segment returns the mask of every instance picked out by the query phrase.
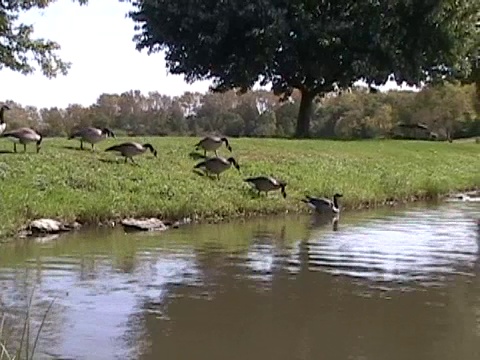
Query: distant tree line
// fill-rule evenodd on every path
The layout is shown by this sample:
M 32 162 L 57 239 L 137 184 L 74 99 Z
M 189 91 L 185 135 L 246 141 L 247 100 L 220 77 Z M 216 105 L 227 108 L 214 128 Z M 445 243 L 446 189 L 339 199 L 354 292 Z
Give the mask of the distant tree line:
M 269 0 L 232 0 L 219 2 L 215 0 L 134 0 L 118 0 L 132 5 L 127 15 L 133 22 L 135 33 L 133 39 L 136 49 L 151 53 L 163 51 L 167 70 L 173 74 L 182 74 L 187 81 L 211 79 L 213 92 L 250 91 L 255 84 L 270 85 L 274 94 L 287 99 L 296 93 L 294 103 L 266 105 L 260 103 L 269 96 L 259 95 L 260 101 L 254 101 L 255 93 L 239 100 L 227 95 L 222 98 L 227 104 L 220 113 L 210 116 L 205 104 L 219 100 L 202 96 L 201 108 L 187 115 L 179 99 L 164 99 L 157 94 L 149 94 L 146 99 L 136 92 L 118 95 L 103 95 L 99 103 L 81 111 L 73 105 L 64 111 L 49 109 L 58 122 L 66 117 L 63 132 L 71 125 L 71 115 L 77 121 L 108 122 L 130 133 L 193 133 L 208 128 L 249 136 L 290 136 L 290 113 L 293 107 L 298 108 L 294 136 L 300 138 L 314 136 L 357 137 L 380 136 L 377 126 L 384 131 L 385 124 L 372 124 L 372 97 L 367 101 L 357 94 L 330 101 L 317 101 L 318 97 L 327 98 L 336 88 L 348 89 L 360 79 L 369 85 L 382 84 L 391 76 L 398 83 L 413 85 L 427 84 L 431 85 L 453 80 L 466 84 L 475 83 L 480 95 L 480 0 L 418 0 L 414 1 L 370 0 L 277 1 Z M 59 56 L 60 45 L 53 40 L 35 37 L 33 26 L 23 21 L 20 15 L 29 10 L 47 8 L 55 0 L 38 0 L 20 1 L 0 1 L 0 67 L 25 74 L 39 71 L 48 78 L 67 73 L 71 64 Z M 329 114 L 330 105 L 343 112 L 343 100 L 361 103 L 352 113 L 366 112 L 360 121 L 348 110 L 346 114 Z M 401 129 L 409 129 L 409 136 L 423 132 L 423 136 L 439 138 L 424 124 L 403 124 Z M 469 131 L 456 123 L 442 127 L 439 119 L 434 127 L 444 132 L 446 137 Z M 388 111 L 390 106 L 395 117 L 395 106 L 383 98 L 374 103 L 385 105 L 380 111 Z M 118 103 L 106 112 L 102 101 Z M 53 133 L 55 128 L 46 124 L 45 129 Z M 87 4 L 88 0 L 72 0 L 80 4 Z M 449 118 L 457 114 L 441 115 Z M 195 102 L 198 94 L 192 94 Z
M 295 91 L 286 101 L 268 91 L 251 91 L 240 95 L 232 91 L 221 93 L 186 93 L 177 97 L 171 97 L 152 92 L 145 95 L 138 91 L 130 91 L 120 94 L 101 94 L 95 104 L 88 107 L 74 104 L 64 109 L 55 107 L 38 109 L 32 106 L 23 106 L 12 101 L 5 102 L 12 110 L 4 115 L 9 129 L 25 126 L 35 128 L 47 136 L 65 137 L 76 128 L 85 126 L 108 127 L 120 135 L 186 135 L 197 136 L 214 133 L 234 137 L 294 137 L 301 95 Z M 315 138 L 358 139 L 389 137 L 399 137 L 441 139 L 480 136 L 480 107 L 474 85 L 455 85 L 448 83 L 444 85 L 430 86 L 419 92 L 396 91 L 374 92 L 366 88 L 357 87 L 347 91 L 329 93 L 315 100 L 310 135 Z

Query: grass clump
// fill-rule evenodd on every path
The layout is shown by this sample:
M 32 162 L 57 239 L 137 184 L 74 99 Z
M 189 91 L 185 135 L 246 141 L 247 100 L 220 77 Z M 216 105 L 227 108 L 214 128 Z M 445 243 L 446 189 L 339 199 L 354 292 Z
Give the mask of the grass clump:
M 169 219 L 188 217 L 199 219 L 214 219 L 252 214 L 307 210 L 299 200 L 306 194 L 331 197 L 334 192 L 342 192 L 344 196 L 342 204 L 347 208 L 379 204 L 389 200 L 401 200 L 413 198 L 430 198 L 455 190 L 461 190 L 480 186 L 480 159 L 477 145 L 473 142 L 445 143 L 439 142 L 378 140 L 349 142 L 317 140 L 248 139 L 244 138 L 232 139 L 233 155 L 240 164 L 241 174 L 232 168 L 221 175 L 220 181 L 198 176 L 191 170 L 199 160 L 190 156 L 199 138 L 177 137 L 110 138 L 96 145 L 97 152 L 76 150 L 79 141 L 45 138 L 40 153 L 10 154 L 11 144 L 6 141 L 0 142 L 0 210 L 2 217 L 0 236 L 10 235 L 28 220 L 39 217 L 51 217 L 90 223 L 127 216 L 156 216 Z M 135 158 L 140 166 L 125 163 L 113 154 L 101 151 L 114 143 L 131 140 L 153 145 L 158 151 L 157 159 L 149 153 Z M 258 197 L 243 180 L 247 176 L 272 175 L 287 181 L 287 199 L 283 199 L 279 193 Z M 218 152 L 226 157 L 231 155 L 223 146 Z

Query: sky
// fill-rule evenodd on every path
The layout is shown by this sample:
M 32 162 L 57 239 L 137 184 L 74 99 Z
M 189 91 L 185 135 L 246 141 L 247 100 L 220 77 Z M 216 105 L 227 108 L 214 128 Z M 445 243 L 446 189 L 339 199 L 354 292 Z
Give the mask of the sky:
M 66 107 L 70 104 L 79 104 L 85 106 L 93 105 L 101 93 L 120 93 L 131 90 L 139 90 L 145 94 L 151 91 L 157 91 L 162 94 L 176 96 L 188 91 L 207 92 L 211 81 L 204 81 L 187 84 L 181 75 L 171 75 L 167 72 L 162 52 L 149 55 L 145 51 L 138 52 L 132 39 L 134 32 L 134 22 L 125 16 L 131 8 L 131 4 L 121 3 L 117 0 L 91 0 L 87 6 L 81 6 L 69 0 L 60 0 L 42 10 L 34 9 L 22 14 L 20 21 L 34 26 L 34 37 L 49 39 L 58 42 L 62 47 L 58 53 L 63 60 L 71 62 L 72 66 L 66 76 L 60 75 L 53 79 L 46 78 L 38 71 L 30 75 L 24 75 L 5 69 L 0 70 L 0 102 L 12 100 L 25 106 L 30 105 L 39 107 Z M 384 84 L 382 90 L 395 88 L 395 82 Z

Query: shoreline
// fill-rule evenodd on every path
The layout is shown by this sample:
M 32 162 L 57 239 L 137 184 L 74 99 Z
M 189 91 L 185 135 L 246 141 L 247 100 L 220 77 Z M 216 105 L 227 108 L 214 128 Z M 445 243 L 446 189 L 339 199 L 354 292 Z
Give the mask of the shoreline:
M 47 138 L 40 153 L 10 153 L 10 143 L 0 143 L 0 242 L 14 238 L 30 221 L 43 218 L 60 220 L 67 223 L 80 222 L 84 227 L 121 221 L 126 218 L 156 218 L 171 222 L 189 218 L 191 223 L 214 223 L 231 219 L 290 213 L 307 213 L 311 210 L 300 200 L 307 195 L 331 197 L 335 192 L 344 193 L 339 205 L 346 211 L 391 206 L 420 201 L 438 200 L 452 193 L 480 188 L 480 168 L 479 145 L 474 143 L 444 143 L 420 141 L 386 140 L 368 140 L 345 142 L 330 140 L 301 140 L 237 138 L 229 140 L 234 151 L 219 148 L 219 156 L 234 156 L 240 166 L 240 172 L 233 168 L 222 173 L 219 180 L 200 176 L 193 171 L 196 164 L 202 160 L 194 149 L 197 138 L 173 137 L 144 137 L 130 140 L 152 144 L 158 152 L 158 158 L 148 154 L 137 157 L 138 165 L 125 164 L 123 159 L 104 151 L 109 146 L 127 140 L 123 138 L 105 140 L 96 145 L 97 151 L 86 150 L 80 151 L 77 144 L 65 139 Z M 285 199 L 276 191 L 258 196 L 244 180 L 250 176 L 272 176 L 287 182 Z
M 474 187 L 461 190 L 452 190 L 447 193 L 434 196 L 423 196 L 412 195 L 403 199 L 389 199 L 381 201 L 366 201 L 353 205 L 345 205 L 341 206 L 341 212 L 364 211 L 386 208 L 400 208 L 417 203 L 437 204 L 443 202 L 454 194 L 457 196 L 464 194 L 474 193 L 480 196 L 480 187 Z M 248 220 L 254 217 L 264 217 L 286 215 L 301 215 L 314 214 L 315 212 L 307 206 L 303 206 L 296 211 L 290 213 L 289 209 L 272 212 L 253 212 L 233 214 L 229 216 L 210 218 L 206 218 L 160 219 L 169 229 L 176 229 L 186 225 L 219 224 L 231 221 L 240 220 Z M 28 223 L 16 230 L 12 235 L 0 238 L 0 245 L 9 243 L 14 241 L 31 237 L 40 237 L 55 234 L 67 233 L 73 231 L 86 231 L 106 227 L 110 228 L 121 227 L 121 223 L 125 218 L 119 217 L 105 220 L 98 222 L 88 222 L 73 221 L 79 225 L 68 230 L 49 233 L 31 233 L 27 235 L 25 233 L 28 227 Z M 62 218 L 53 219 L 66 225 L 70 223 Z M 137 219 L 147 218 L 146 217 L 139 216 L 130 218 Z

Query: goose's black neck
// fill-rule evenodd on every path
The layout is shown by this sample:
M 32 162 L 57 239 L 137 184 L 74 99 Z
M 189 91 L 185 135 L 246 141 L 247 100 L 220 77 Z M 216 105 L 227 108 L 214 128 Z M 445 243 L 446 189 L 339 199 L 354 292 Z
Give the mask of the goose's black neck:
M 336 195 L 335 197 L 334 195 L 333 200 L 334 207 L 338 209 L 339 205 L 338 207 L 338 199 Z

